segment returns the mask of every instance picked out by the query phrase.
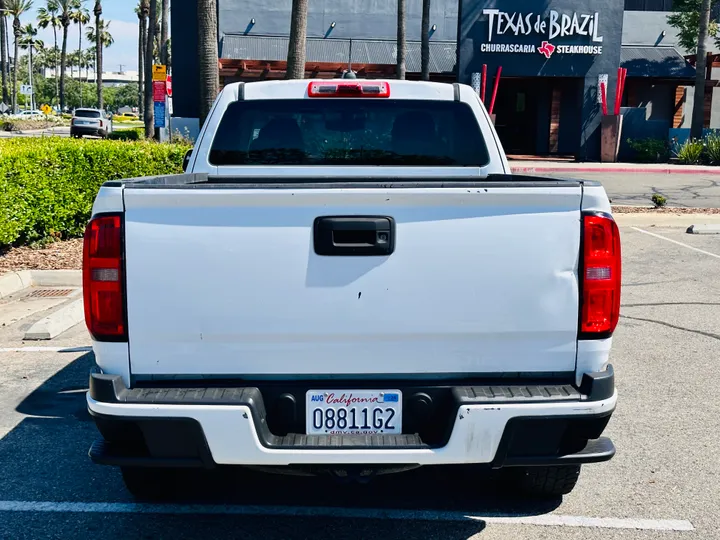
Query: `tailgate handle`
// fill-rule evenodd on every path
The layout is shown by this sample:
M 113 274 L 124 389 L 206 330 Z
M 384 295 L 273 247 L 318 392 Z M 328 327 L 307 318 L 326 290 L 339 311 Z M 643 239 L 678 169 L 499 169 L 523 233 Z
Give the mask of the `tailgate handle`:
M 369 216 L 332 216 L 334 217 L 316 217 L 314 224 L 314 244 L 316 254 L 327 256 L 386 256 L 393 253 L 395 241 L 395 224 L 393 219 L 389 217 Z

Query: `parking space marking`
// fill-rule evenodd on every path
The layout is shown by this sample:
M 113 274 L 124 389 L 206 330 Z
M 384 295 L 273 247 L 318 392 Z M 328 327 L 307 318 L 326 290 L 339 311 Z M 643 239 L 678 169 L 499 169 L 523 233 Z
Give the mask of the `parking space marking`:
M 65 353 L 88 352 L 92 352 L 92 347 L 88 346 L 82 346 L 74 347 L 70 346 L 64 347 L 34 347 L 30 346 L 28 347 L 0 347 L 0 353 L 34 352 L 54 352 Z
M 720 255 L 709 252 L 692 246 L 672 239 L 666 237 L 658 234 L 647 231 L 637 227 L 631 227 L 632 229 L 637 231 L 675 244 L 706 255 L 716 258 L 720 259 Z
M 483 516 L 451 511 L 413 510 L 393 510 L 349 508 L 273 506 L 151 504 L 135 503 L 42 502 L 31 501 L 0 501 L 0 512 L 90 513 L 117 514 L 218 515 L 235 515 L 301 517 L 317 517 L 351 519 L 417 520 L 446 522 L 473 521 L 482 521 L 489 524 L 550 526 L 590 528 L 666 531 L 694 531 L 693 524 L 686 520 L 666 520 L 623 518 L 598 518 L 579 516 L 549 515 L 527 516 L 513 516 L 505 514 L 490 514 Z

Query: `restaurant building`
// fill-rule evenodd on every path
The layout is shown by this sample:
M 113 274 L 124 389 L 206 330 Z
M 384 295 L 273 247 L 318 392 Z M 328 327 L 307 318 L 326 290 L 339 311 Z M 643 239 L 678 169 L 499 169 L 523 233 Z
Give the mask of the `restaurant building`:
M 501 73 L 494 110 L 497 129 L 508 154 L 536 156 L 568 156 L 583 160 L 599 160 L 601 115 L 599 81 L 607 80 L 607 100 L 612 110 L 618 67 L 627 68 L 627 81 L 622 101 L 625 124 L 624 138 L 663 137 L 686 121 L 686 86 L 693 84 L 695 71 L 677 45 L 676 31 L 667 24 L 667 15 L 672 7 L 672 0 L 433 0 L 431 5 L 430 56 L 431 80 L 471 84 L 474 73 L 487 69 L 486 106 L 490 101 L 496 74 Z M 397 5 L 393 0 L 334 0 L 330 2 L 309 2 L 306 76 L 332 78 L 351 68 L 361 77 L 395 77 Z M 284 78 L 292 0 L 218 0 L 219 30 L 219 64 L 221 83 Z M 198 115 L 197 19 L 195 0 L 173 0 L 172 7 L 174 105 L 174 116 L 195 119 Z M 420 70 L 421 0 L 407 0 L 407 78 L 418 79 Z

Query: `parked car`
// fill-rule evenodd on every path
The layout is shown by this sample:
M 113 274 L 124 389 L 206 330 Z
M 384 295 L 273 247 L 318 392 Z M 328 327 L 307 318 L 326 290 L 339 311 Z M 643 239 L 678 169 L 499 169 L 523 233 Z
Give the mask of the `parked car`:
M 104 110 L 87 108 L 83 108 L 74 110 L 71 122 L 71 129 L 70 131 L 71 137 L 78 138 L 89 135 L 104 138 L 112 131 L 112 121 Z
M 471 87 L 457 84 L 343 79 L 238 83 L 225 86 L 184 165 L 187 174 L 107 182 L 99 191 L 85 237 L 84 281 L 85 319 L 92 337 L 97 369 L 91 374 L 87 403 L 102 436 L 89 451 L 95 463 L 120 466 L 127 488 L 138 498 L 162 496 L 184 484 L 185 467 L 245 466 L 356 479 L 428 465 L 469 464 L 468 472 L 502 468 L 521 493 L 555 498 L 574 489 L 582 465 L 612 459 L 616 447 L 602 435 L 618 401 L 609 354 L 619 316 L 621 275 L 620 240 L 607 195 L 599 182 L 513 175 L 489 115 Z
M 125 113 L 115 114 L 113 118 L 115 119 L 122 120 L 138 120 L 139 116 L 137 114 L 130 112 L 123 112 Z
M 46 115 L 43 111 L 35 109 L 33 110 L 27 110 L 20 112 L 18 116 L 24 118 L 44 118 L 47 116 Z

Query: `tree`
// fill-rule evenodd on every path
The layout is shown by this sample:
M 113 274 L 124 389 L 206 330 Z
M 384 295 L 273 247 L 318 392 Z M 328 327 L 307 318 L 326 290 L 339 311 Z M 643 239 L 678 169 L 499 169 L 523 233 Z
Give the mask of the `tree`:
M 14 49 L 13 74 L 12 103 L 12 109 L 14 113 L 18 112 L 17 92 L 19 56 L 19 42 L 22 35 L 22 28 L 20 20 L 21 16 L 31 9 L 32 5 L 32 0 L 5 0 L 7 12 L 13 17 Z
M 83 26 L 87 25 L 90 21 L 90 15 L 88 10 L 84 6 L 80 6 L 71 14 L 71 19 L 74 24 L 78 24 L 79 28 L 78 34 L 79 38 L 76 60 L 79 69 L 78 78 L 81 79 L 81 68 L 83 52 L 82 42 L 83 34 Z
M 0 0 L 0 60 L 1 64 L 0 66 L 2 86 L 2 97 L 3 103 L 7 103 L 10 97 L 8 88 L 9 74 L 9 64 L 6 29 L 6 0 Z
M 305 75 L 306 53 L 307 17 L 308 7 L 308 0 L 293 0 L 292 5 L 289 44 L 287 59 L 287 66 L 286 79 L 304 79 Z
M 430 48 L 429 44 L 430 38 L 430 10 L 431 0 L 423 0 L 422 7 L 421 34 L 421 79 L 427 82 L 430 78 L 429 62 L 430 60 Z
M 200 125 L 203 125 L 217 96 L 219 86 L 218 55 L 217 14 L 216 0 L 198 0 L 199 40 L 198 55 L 200 78 Z
M 94 51 L 95 55 L 94 61 L 96 66 L 96 74 L 99 74 L 100 80 L 102 80 L 102 73 L 103 49 L 109 47 L 114 43 L 114 39 L 109 30 L 110 22 L 101 19 L 96 22 L 96 27 L 88 27 L 86 34 L 87 39 L 92 43 L 95 43 Z M 101 86 L 100 89 L 96 88 L 97 98 L 101 109 L 104 104 L 103 95 L 103 90 Z M 95 28 L 100 28 L 99 35 Z M 98 51 L 98 42 L 101 48 Z
M 700 23 L 700 17 L 703 0 L 674 0 L 672 13 L 667 18 L 668 24 L 676 29 L 678 33 L 678 44 L 689 53 L 692 54 L 696 52 L 698 44 L 698 38 Z M 720 48 L 720 28 L 717 21 L 711 19 L 709 23 L 707 35 L 714 39 L 716 45 Z M 720 6 L 720 0 L 711 0 L 711 8 L 715 8 Z
M 96 57 L 95 61 L 96 85 L 98 105 L 101 110 L 104 106 L 103 99 L 103 75 L 102 75 L 104 67 L 103 56 L 103 50 L 105 45 L 103 41 L 103 28 L 102 14 L 103 12 L 101 0 L 95 0 L 94 9 L 93 11 L 95 16 L 95 26 L 97 29 L 95 36 Z
M 147 29 L 146 17 L 143 12 L 141 1 L 136 8 L 136 13 L 138 17 L 139 32 L 138 33 L 138 70 L 139 74 L 138 95 L 139 118 L 144 118 L 144 87 L 145 65 L 145 36 Z
M 145 135 L 148 139 L 153 138 L 155 133 L 154 122 L 154 111 L 152 77 L 152 69 L 154 56 L 155 34 L 157 26 L 157 0 L 150 0 L 149 5 L 148 33 L 146 46 L 145 95 Z M 203 2 L 198 3 L 200 6 Z
M 80 0 L 58 0 L 58 9 L 61 26 L 63 30 L 60 69 L 60 83 L 59 87 L 60 101 L 60 107 L 63 111 L 65 107 L 65 85 L 67 62 L 67 52 L 68 32 L 72 19 L 74 11 L 81 7 Z
M 406 0 L 397 0 L 397 78 L 403 80 L 406 78 L 406 51 L 407 47 L 406 38 Z
M 58 40 L 57 31 L 61 26 L 61 22 L 58 16 L 59 6 L 57 0 L 48 0 L 46 6 L 38 9 L 38 23 L 39 27 L 45 29 L 52 26 L 54 39 L 54 47 L 53 51 L 57 53 L 58 47 Z M 56 89 L 55 100 L 59 99 L 59 87 L 58 66 L 59 54 L 54 59 L 53 67 L 55 76 L 54 77 Z
M 170 0 L 162 0 L 161 19 L 160 46 L 160 64 L 169 65 L 169 14 Z
M 697 41 L 696 66 L 696 77 L 691 126 L 691 138 L 702 138 L 704 123 L 705 74 L 706 66 L 706 54 L 707 48 L 706 44 L 710 20 L 711 0 L 702 0 L 702 3 L 699 17 L 699 29 Z
M 32 24 L 28 24 L 21 29 L 22 35 L 19 41 L 22 48 L 29 51 L 29 57 L 28 78 L 30 87 L 34 90 L 33 77 L 33 54 L 34 50 L 44 48 L 43 40 L 37 39 L 38 31 Z M 31 92 L 30 99 L 31 108 L 35 108 L 34 96 Z

